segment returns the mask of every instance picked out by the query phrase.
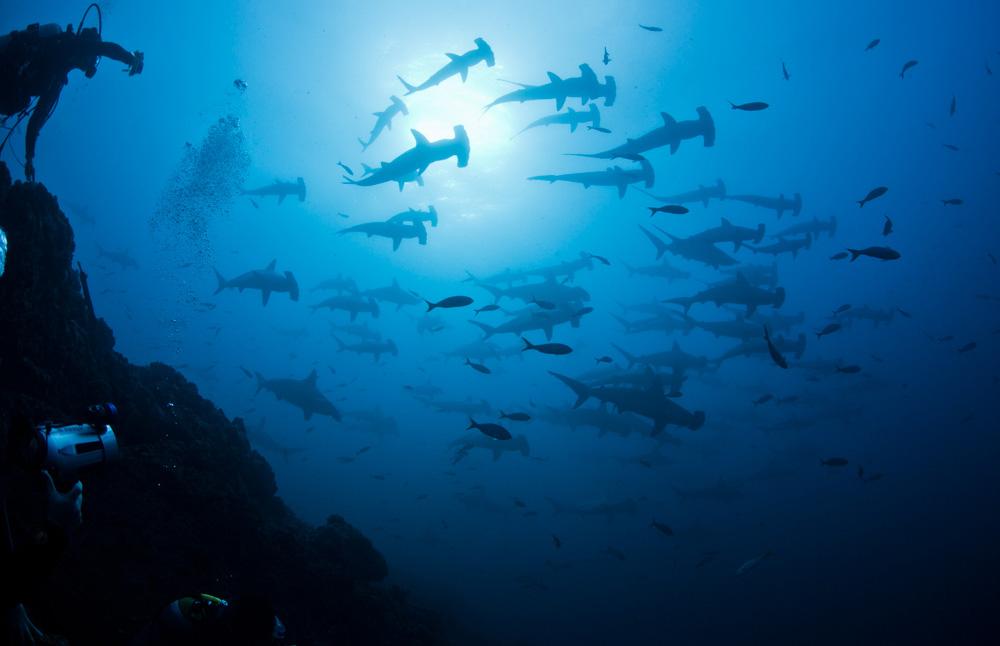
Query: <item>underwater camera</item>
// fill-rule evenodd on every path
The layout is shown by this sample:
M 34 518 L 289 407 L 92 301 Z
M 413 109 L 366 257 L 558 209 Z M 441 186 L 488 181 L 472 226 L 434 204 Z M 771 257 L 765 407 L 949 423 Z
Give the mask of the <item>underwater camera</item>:
M 120 456 L 117 438 L 110 424 L 117 416 L 117 409 L 114 404 L 106 403 L 88 407 L 80 422 L 60 424 L 49 422 L 35 426 L 20 441 L 19 453 L 22 461 L 28 467 L 45 469 L 54 472 L 61 478 L 75 477 L 82 470 L 114 461 Z

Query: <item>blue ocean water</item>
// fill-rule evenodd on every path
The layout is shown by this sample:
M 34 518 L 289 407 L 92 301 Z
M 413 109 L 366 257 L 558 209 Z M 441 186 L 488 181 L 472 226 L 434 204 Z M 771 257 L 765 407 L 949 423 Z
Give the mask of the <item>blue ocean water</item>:
M 173 364 L 229 415 L 242 417 L 276 473 L 281 496 L 310 523 L 337 512 L 370 537 L 389 562 L 390 580 L 445 617 L 457 644 L 974 642 L 997 604 L 996 405 L 1000 335 L 996 208 L 1000 192 L 997 5 L 986 3 L 513 2 L 469 7 L 448 3 L 219 2 L 104 2 L 104 38 L 146 53 L 145 71 L 132 79 L 107 59 L 91 81 L 74 74 L 39 141 L 35 170 L 74 222 L 78 259 L 89 272 L 96 311 L 115 329 L 118 349 L 133 361 Z M 673 280 L 629 272 L 659 262 L 642 226 L 660 239 L 686 238 L 722 221 L 765 230 L 762 247 L 786 226 L 835 218 L 837 231 L 817 233 L 799 253 L 772 256 L 724 242 L 715 247 L 744 265 L 775 266 L 785 302 L 747 318 L 745 306 L 670 305 L 732 275 L 668 252 L 661 258 L 689 276 Z M 663 382 L 684 377 L 674 404 L 706 414 L 704 426 L 655 432 L 651 421 L 607 407 L 601 428 L 573 424 L 576 395 L 549 372 L 585 379 L 589 370 L 626 372 L 629 358 L 672 349 L 706 358 L 698 368 L 664 370 Z M 636 168 L 637 160 L 566 156 L 607 150 L 675 120 L 694 120 L 701 105 L 714 121 L 714 145 L 699 136 L 642 152 L 655 171 L 655 184 L 626 189 L 528 180 L 530 176 Z M 553 100 L 485 106 L 518 86 L 579 76 L 581 64 L 616 81 L 615 101 L 596 99 L 604 132 L 558 125 L 520 130 L 557 109 Z M 311 307 L 336 293 L 313 288 L 336 276 L 350 277 L 361 291 L 397 284 L 422 302 L 357 317 L 399 349 L 378 359 L 339 350 L 348 314 Z M 465 126 L 472 150 L 466 168 L 448 158 L 425 169 L 422 185 L 347 186 L 340 161 L 358 175 L 414 146 L 412 128 L 432 140 L 452 138 L 456 124 Z M 766 352 L 719 360 L 741 340 L 712 334 L 693 322 L 734 321 L 760 328 L 773 313 L 795 317 L 787 329 L 772 320 L 773 335 L 806 340 L 801 356 L 786 350 L 784 370 Z M 302 379 L 316 369 L 318 387 L 344 417 L 312 416 L 258 388 L 256 376 Z M 539 323 L 566 313 L 550 340 L 573 347 L 568 356 L 525 352 L 517 334 L 497 334 L 475 349 L 483 334 L 469 319 L 497 327 L 510 317 Z M 440 216 L 424 244 L 342 233 L 348 227 L 434 206 Z M 438 409 L 471 402 L 490 406 L 475 421 L 503 424 L 527 451 L 461 450 L 469 416 Z M 536 269 L 591 257 L 580 272 L 531 278 L 523 301 L 502 297 L 499 311 L 472 313 L 496 298 L 482 283 L 500 272 Z M 263 307 L 260 291 L 217 291 L 214 269 L 227 278 L 270 265 L 295 274 L 300 299 L 276 292 Z M 82 5 L 42 0 L 3 8 L 0 33 L 37 22 L 76 23 Z M 397 75 L 417 85 L 478 39 L 488 41 L 496 60 L 407 97 Z M 722 179 L 728 199 L 686 203 L 687 214 L 649 213 L 667 197 Z M 239 190 L 303 177 L 306 199 L 242 196 Z M 408 106 L 365 152 L 360 145 L 394 94 Z M 756 207 L 733 196 L 802 197 L 800 214 Z M 643 378 L 652 359 L 638 360 L 632 373 L 639 398 L 663 397 L 670 388 Z M 830 259 L 840 251 L 890 246 L 900 259 Z M 422 301 L 469 295 L 474 305 L 426 313 Z M 620 321 L 651 319 L 682 328 L 631 333 Z M 544 294 L 586 289 L 586 300 L 548 303 Z M 16 172 L 24 139 L 15 136 L 4 158 Z M 889 191 L 860 209 L 856 202 L 881 185 Z M 528 413 L 530 422 L 499 420 L 499 411 Z M 757 112 L 730 108 L 757 100 L 770 106 Z M 126 250 L 137 268 L 113 260 Z M 541 344 L 543 329 L 523 335 Z M 843 327 L 817 338 L 830 322 Z M 570 97 L 567 108 L 591 109 Z

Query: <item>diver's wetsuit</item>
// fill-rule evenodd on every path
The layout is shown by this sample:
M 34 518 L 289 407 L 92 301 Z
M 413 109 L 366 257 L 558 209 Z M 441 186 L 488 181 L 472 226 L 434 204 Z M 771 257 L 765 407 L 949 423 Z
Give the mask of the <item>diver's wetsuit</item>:
M 89 79 L 95 75 L 98 57 L 106 57 L 127 64 L 129 76 L 142 73 L 143 57 L 140 52 L 131 53 L 115 43 L 102 41 L 96 29 L 83 29 L 78 34 L 69 29 L 63 31 L 55 24 L 43 25 L 33 24 L 22 30 L 0 37 L 0 113 L 7 117 L 23 113 L 27 110 L 33 97 L 39 97 L 27 126 L 25 174 L 29 181 L 33 181 L 33 163 L 36 142 L 41 129 L 57 104 L 62 88 L 67 84 L 69 71 L 80 69 Z

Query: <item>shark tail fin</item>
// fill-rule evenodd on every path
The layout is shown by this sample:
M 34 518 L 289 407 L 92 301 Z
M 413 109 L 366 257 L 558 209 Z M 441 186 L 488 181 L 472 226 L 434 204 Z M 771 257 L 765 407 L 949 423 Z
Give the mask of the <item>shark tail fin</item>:
M 612 343 L 611 345 L 627 360 L 630 368 L 632 368 L 639 359 L 634 355 L 625 350 L 616 344 Z
M 217 288 L 214 294 L 218 294 L 226 288 L 227 284 L 226 280 L 217 269 L 213 268 L 217 281 Z
M 576 394 L 577 398 L 572 408 L 577 408 L 583 404 L 590 396 L 590 388 L 585 384 L 569 377 L 555 372 L 549 371 L 550 374 L 560 380 Z
M 400 76 L 397 75 L 397 77 L 407 90 L 406 94 L 408 95 L 413 93 L 417 91 L 416 86 L 411 85 Z
M 487 324 L 477 321 L 470 321 L 470 323 L 480 328 L 484 333 L 484 338 L 488 338 L 496 333 L 496 328 Z
M 265 381 L 264 377 L 258 372 L 253 372 L 257 380 L 257 387 L 255 393 L 255 395 L 259 393 L 262 389 L 264 387 Z
M 848 251 L 851 255 L 850 261 L 852 262 L 856 260 L 861 254 L 861 250 L 852 249 L 848 248 Z

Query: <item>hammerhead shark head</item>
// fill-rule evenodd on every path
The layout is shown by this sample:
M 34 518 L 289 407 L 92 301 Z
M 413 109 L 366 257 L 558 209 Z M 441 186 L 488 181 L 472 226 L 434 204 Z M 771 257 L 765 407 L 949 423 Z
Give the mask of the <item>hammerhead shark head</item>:
M 392 118 L 398 114 L 409 115 L 408 108 L 402 100 L 394 95 L 390 97 L 391 103 L 384 111 L 372 113 L 377 117 L 376 122 L 370 134 L 368 142 L 358 138 L 364 152 L 375 141 L 384 129 L 392 130 Z
M 697 189 L 668 196 L 657 196 L 638 189 L 652 198 L 667 204 L 683 204 L 695 202 L 701 202 L 706 208 L 709 204 L 710 199 L 715 198 L 723 201 L 727 196 L 725 183 L 721 179 L 717 179 L 716 186 L 707 186 L 700 185 Z
M 619 198 L 623 198 L 629 185 L 635 183 L 643 182 L 647 188 L 652 187 L 655 182 L 655 176 L 653 168 L 646 158 L 635 156 L 640 165 L 640 169 L 624 169 L 619 166 L 610 167 L 604 171 L 576 173 L 557 175 L 544 175 L 528 177 L 529 180 L 547 181 L 551 183 L 558 181 L 572 182 L 581 184 L 586 188 L 592 186 L 612 186 L 617 188 Z
M 563 79 L 552 72 L 547 72 L 549 83 L 535 86 L 518 83 L 514 83 L 522 88 L 499 97 L 487 106 L 484 110 L 503 103 L 555 99 L 556 109 L 561 110 L 567 98 L 572 97 L 580 98 L 582 104 L 603 97 L 605 107 L 613 106 L 616 96 L 616 84 L 613 76 L 606 76 L 603 87 L 592 69 L 588 64 L 583 64 L 579 66 L 581 73 L 580 77 Z
M 389 218 L 387 222 L 399 224 L 404 224 L 409 223 L 414 225 L 421 222 L 430 222 L 432 227 L 437 227 L 438 223 L 438 212 L 434 206 L 430 205 L 427 211 L 420 211 L 410 208 L 409 210 L 398 213 Z
M 570 133 L 575 132 L 580 124 L 587 123 L 591 123 L 593 127 L 600 127 L 601 119 L 599 111 L 595 103 L 591 103 L 589 111 L 576 111 L 571 108 L 566 112 L 558 113 L 540 118 L 532 122 L 514 136 L 516 136 L 530 129 L 542 126 L 557 125 L 566 124 L 570 126 Z
M 306 189 L 304 181 L 302 177 L 298 177 L 296 182 L 284 182 L 277 180 L 272 184 L 255 189 L 243 189 L 241 193 L 244 195 L 257 196 L 267 196 L 274 195 L 278 197 L 279 204 L 283 202 L 285 198 L 291 195 L 296 195 L 301 203 L 305 200 L 306 193 Z
M 455 138 L 431 142 L 422 134 L 416 130 L 411 130 L 416 143 L 414 147 L 404 152 L 390 162 L 384 162 L 369 175 L 356 181 L 344 175 L 344 183 L 360 186 L 372 186 L 388 182 L 396 182 L 401 183 L 414 174 L 421 175 L 433 162 L 445 160 L 454 155 L 457 159 L 457 166 L 461 168 L 468 165 L 470 150 L 470 142 L 464 126 L 457 124 L 454 128 Z
M 495 63 L 494 53 L 484 39 L 478 37 L 474 41 L 477 47 L 460 55 L 452 53 L 446 53 L 451 61 L 418 86 L 407 83 L 401 76 L 397 77 L 407 90 L 406 95 L 408 95 L 434 87 L 449 78 L 457 74 L 461 76 L 462 82 L 466 81 L 469 68 L 474 66 L 481 62 L 486 62 L 487 67 L 493 67 Z
M 344 229 L 339 232 L 341 235 L 349 233 L 364 233 L 369 238 L 375 236 L 385 237 L 393 240 L 393 251 L 397 251 L 402 240 L 416 238 L 420 245 L 427 245 L 427 232 L 421 221 L 410 224 L 387 222 L 369 222 Z
M 668 145 L 672 155 L 676 152 L 682 140 L 701 136 L 705 147 L 710 147 L 714 145 L 716 132 L 714 122 L 708 110 L 703 106 L 699 106 L 696 110 L 699 116 L 697 120 L 682 121 L 678 122 L 666 112 L 661 113 L 663 125 L 635 139 L 628 139 L 625 144 L 602 152 L 589 154 L 573 154 L 577 156 L 610 159 L 638 155 L 650 150 Z

